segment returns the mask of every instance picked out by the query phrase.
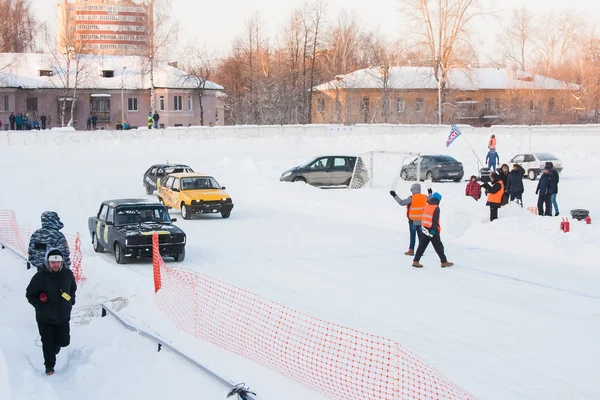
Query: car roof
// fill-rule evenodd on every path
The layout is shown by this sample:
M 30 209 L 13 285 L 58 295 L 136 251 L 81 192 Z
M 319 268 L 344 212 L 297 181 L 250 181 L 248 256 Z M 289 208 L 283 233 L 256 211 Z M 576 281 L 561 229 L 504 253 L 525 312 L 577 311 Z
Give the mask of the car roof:
M 421 157 L 447 157 L 454 158 L 454 159 L 456 158 L 450 155 L 444 154 L 421 154 Z
M 185 164 L 154 164 L 156 165 L 152 165 L 151 168 L 158 167 L 156 168 L 173 167 L 183 167 L 192 168 Z
M 342 155 L 336 154 L 338 155 L 320 155 L 313 158 L 314 159 L 322 158 L 327 157 L 343 157 L 352 158 L 356 158 L 356 156 L 352 155 Z
M 153 200 L 145 199 L 114 199 L 112 200 L 107 200 L 102 203 L 102 204 L 106 204 L 114 207 L 118 206 L 129 205 L 161 205 L 162 207 L 162 204 Z
M 171 176 L 177 178 L 183 178 L 202 177 L 211 177 L 210 175 L 206 174 L 198 173 L 195 172 L 191 173 L 175 173 L 169 174 L 166 176 Z

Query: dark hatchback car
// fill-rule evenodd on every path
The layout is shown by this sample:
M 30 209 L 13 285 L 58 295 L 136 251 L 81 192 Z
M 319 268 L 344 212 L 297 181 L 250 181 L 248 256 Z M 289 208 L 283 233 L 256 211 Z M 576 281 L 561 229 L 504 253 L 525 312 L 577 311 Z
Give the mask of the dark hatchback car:
M 450 156 L 444 155 L 421 155 L 420 181 L 425 179 L 433 181 L 450 180 L 457 182 L 461 181 L 464 175 L 464 171 L 462 163 Z M 417 158 L 408 164 L 403 166 L 401 170 L 401 178 L 404 180 L 416 180 L 416 175 L 418 159 Z
M 309 161 L 309 162 L 286 171 L 280 176 L 280 181 L 291 182 L 300 182 L 307 183 L 314 186 L 348 186 L 351 180 L 357 158 L 352 156 L 320 156 Z
M 101 253 L 105 251 L 114 252 L 116 263 L 123 264 L 129 258 L 143 258 L 152 256 L 152 236 L 154 232 L 158 233 L 160 255 L 173 257 L 177 261 L 183 261 L 185 257 L 186 234 L 178 227 L 172 224 L 177 219 L 171 219 L 164 205 L 156 202 L 150 202 L 144 199 L 119 199 L 105 201 L 101 204 L 97 214 L 88 219 L 88 224 L 93 246 L 95 252 Z
M 192 168 L 186 165 L 182 164 L 157 164 L 152 166 L 144 173 L 143 180 L 143 185 L 147 194 L 152 195 L 157 188 L 157 179 L 163 181 L 166 176 L 173 173 L 183 173 L 194 172 Z

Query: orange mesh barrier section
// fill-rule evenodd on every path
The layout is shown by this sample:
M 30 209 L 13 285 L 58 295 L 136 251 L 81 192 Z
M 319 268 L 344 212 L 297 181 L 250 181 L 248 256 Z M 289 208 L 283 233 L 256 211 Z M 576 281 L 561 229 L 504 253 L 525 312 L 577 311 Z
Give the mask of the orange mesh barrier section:
M 156 299 L 159 307 L 170 316 L 178 328 L 190 334 L 264 365 L 332 399 L 346 400 L 445 399 L 473 399 L 475 398 L 395 341 L 332 323 L 301 313 L 248 291 L 200 273 L 185 269 L 167 266 L 157 252 L 153 258 L 154 263 Z
M 29 226 L 18 225 L 14 212 L 10 210 L 0 210 L 0 241 L 5 245 L 10 247 L 27 259 L 28 253 L 29 239 L 37 228 Z M 77 281 L 81 282 L 85 280 L 82 269 L 82 259 L 81 244 L 79 235 L 75 235 L 65 234 L 71 253 L 71 269 Z

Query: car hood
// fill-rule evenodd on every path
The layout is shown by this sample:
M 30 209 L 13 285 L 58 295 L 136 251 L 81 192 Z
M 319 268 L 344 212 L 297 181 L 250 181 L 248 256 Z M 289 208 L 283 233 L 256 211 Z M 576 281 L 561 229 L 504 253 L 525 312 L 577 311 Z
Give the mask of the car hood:
M 117 226 L 116 229 L 123 233 L 127 236 L 132 236 L 141 234 L 144 235 L 151 235 L 156 231 L 159 235 L 176 234 L 181 234 L 185 233 L 177 226 L 171 224 L 151 223 L 142 223 L 140 224 L 136 224 L 121 226 Z
M 185 195 L 194 200 L 198 200 L 211 201 L 220 200 L 223 198 L 228 198 L 230 197 L 227 193 L 220 189 L 205 189 L 203 190 L 187 190 L 181 193 Z
M 283 172 L 282 175 L 287 174 L 285 173 L 290 173 L 300 170 L 300 166 L 296 166 L 296 167 L 289 169 Z

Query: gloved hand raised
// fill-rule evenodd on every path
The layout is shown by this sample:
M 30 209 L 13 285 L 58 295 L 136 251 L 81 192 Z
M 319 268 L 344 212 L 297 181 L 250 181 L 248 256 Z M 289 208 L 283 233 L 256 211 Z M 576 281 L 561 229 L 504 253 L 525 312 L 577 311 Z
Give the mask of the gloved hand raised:
M 396 197 L 397 196 L 396 192 L 392 190 L 391 192 L 390 190 L 390 194 L 392 197 Z
M 431 188 L 428 188 L 427 190 L 428 194 L 432 195 L 431 194 L 433 193 Z

